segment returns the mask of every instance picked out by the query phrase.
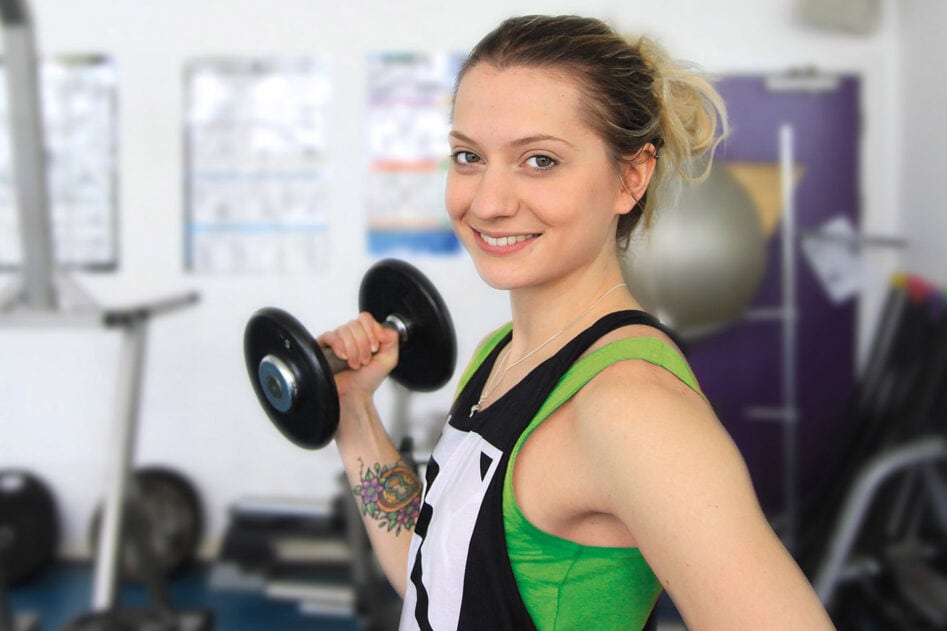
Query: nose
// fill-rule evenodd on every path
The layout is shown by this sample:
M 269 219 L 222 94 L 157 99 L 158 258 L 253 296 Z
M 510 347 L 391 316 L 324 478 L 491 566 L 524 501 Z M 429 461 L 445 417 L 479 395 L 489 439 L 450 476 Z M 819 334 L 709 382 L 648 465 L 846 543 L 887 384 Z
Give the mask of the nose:
M 480 218 L 489 220 L 514 215 L 517 211 L 518 203 L 513 176 L 508 170 L 501 167 L 487 167 L 481 173 L 478 179 L 470 205 L 470 212 Z

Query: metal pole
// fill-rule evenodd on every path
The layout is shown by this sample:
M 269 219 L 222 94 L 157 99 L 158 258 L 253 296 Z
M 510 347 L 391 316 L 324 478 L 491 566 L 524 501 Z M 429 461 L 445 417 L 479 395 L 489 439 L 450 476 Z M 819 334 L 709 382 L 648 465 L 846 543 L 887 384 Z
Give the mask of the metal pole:
M 411 392 L 405 387 L 393 382 L 393 394 L 394 398 L 390 429 L 390 434 L 395 444 L 399 444 L 402 440 L 410 435 L 409 408 L 410 408 Z
M 121 557 L 123 522 L 138 422 L 140 394 L 145 354 L 148 318 L 141 318 L 127 322 L 122 334 L 114 424 L 110 449 L 105 452 L 113 455 L 107 483 L 109 484 L 101 522 L 94 578 L 93 610 L 109 610 L 115 601 Z
M 3 37 L 9 105 L 9 123 L 12 142 L 12 162 L 16 185 L 16 198 L 19 212 L 22 252 L 22 278 L 21 297 L 28 307 L 40 310 L 53 310 L 57 305 L 52 250 L 41 99 L 38 67 L 29 10 L 25 0 L 0 0 L 0 7 L 4 28 Z
M 782 124 L 779 130 L 780 174 L 783 208 L 782 239 L 782 296 L 784 313 L 782 342 L 783 348 L 782 386 L 785 414 L 783 430 L 784 454 L 784 486 L 785 522 L 784 543 L 791 551 L 795 547 L 796 537 L 797 505 L 796 477 L 798 408 L 797 403 L 796 362 L 797 303 L 796 284 L 795 230 L 793 132 L 792 125 Z

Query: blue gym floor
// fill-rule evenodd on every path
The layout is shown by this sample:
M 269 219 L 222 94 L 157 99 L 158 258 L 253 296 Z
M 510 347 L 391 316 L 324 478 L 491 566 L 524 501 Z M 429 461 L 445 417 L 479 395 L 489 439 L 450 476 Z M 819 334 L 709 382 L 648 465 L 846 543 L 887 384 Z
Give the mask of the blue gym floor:
M 208 586 L 209 567 L 200 565 L 171 582 L 169 591 L 173 606 L 179 610 L 205 609 L 214 612 L 214 631 L 313 631 L 359 631 L 360 627 L 355 618 L 321 617 L 301 613 L 296 602 L 269 599 L 257 592 L 216 590 Z M 59 563 L 29 583 L 11 588 L 7 596 L 14 614 L 31 613 L 39 617 L 39 624 L 36 631 L 60 631 L 72 620 L 89 611 L 92 595 L 92 572 L 89 564 Z M 142 586 L 130 583 L 121 588 L 118 598 L 120 605 L 136 608 L 150 605 L 148 596 Z M 660 615 L 659 630 L 683 629 L 673 605 L 663 596 L 658 606 Z
M 208 587 L 209 568 L 199 566 L 173 581 L 170 586 L 170 596 L 175 609 L 210 609 L 213 613 L 215 623 L 213 629 L 221 631 L 294 631 L 298 630 L 355 631 L 360 628 L 353 618 L 319 617 L 301 614 L 295 602 L 271 600 L 255 592 L 218 591 Z M 39 616 L 38 631 L 61 631 L 68 622 L 90 610 L 92 595 L 92 571 L 88 564 L 58 564 L 29 583 L 11 588 L 7 596 L 14 614 L 30 612 Z M 118 599 L 123 606 L 140 607 L 150 604 L 144 588 L 134 583 L 122 587 Z

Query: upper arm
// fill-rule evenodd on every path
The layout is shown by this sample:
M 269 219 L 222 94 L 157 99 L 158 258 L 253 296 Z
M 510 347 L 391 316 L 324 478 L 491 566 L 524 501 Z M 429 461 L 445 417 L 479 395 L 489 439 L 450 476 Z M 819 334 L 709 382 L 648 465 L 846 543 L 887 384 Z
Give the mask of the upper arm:
M 613 365 L 591 382 L 578 401 L 577 431 L 585 460 L 595 471 L 597 502 L 625 524 L 692 631 L 707 628 L 737 629 L 832 628 L 829 620 L 804 576 L 771 529 L 760 508 L 748 472 L 739 451 L 704 399 L 664 370 L 637 360 Z

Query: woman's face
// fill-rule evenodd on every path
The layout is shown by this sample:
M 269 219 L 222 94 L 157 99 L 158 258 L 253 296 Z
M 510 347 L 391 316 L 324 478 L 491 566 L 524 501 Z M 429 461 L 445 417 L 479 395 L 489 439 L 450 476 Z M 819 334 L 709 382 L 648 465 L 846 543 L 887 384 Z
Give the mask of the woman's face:
M 628 212 L 634 204 L 609 156 L 605 142 L 587 125 L 581 114 L 581 93 L 575 80 L 566 73 L 527 67 L 498 68 L 482 62 L 469 70 L 457 88 L 450 141 L 452 161 L 447 178 L 446 204 L 454 229 L 471 256 L 483 280 L 495 288 L 510 289 L 554 283 L 616 257 L 615 233 L 618 215 Z

